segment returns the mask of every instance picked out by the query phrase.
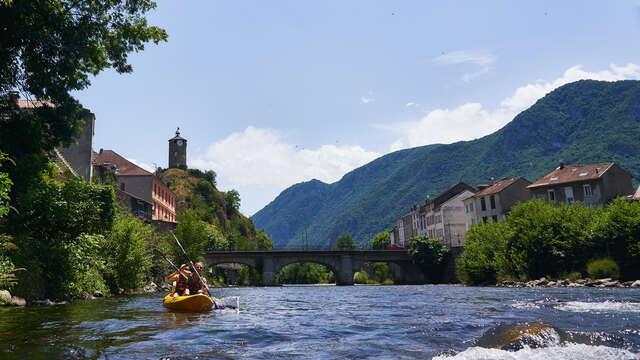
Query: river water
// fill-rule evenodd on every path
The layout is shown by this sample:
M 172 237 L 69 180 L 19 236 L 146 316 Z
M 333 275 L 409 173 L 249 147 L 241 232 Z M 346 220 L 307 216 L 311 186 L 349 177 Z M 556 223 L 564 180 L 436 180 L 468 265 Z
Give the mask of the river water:
M 233 306 L 239 296 L 239 309 L 230 308 L 201 314 L 171 312 L 162 306 L 162 294 L 135 297 L 99 299 L 49 307 L 0 308 L 0 359 L 293 359 L 423 359 L 427 358 L 448 359 L 640 359 L 640 289 L 548 288 L 519 289 L 440 286 L 291 286 L 289 287 L 215 289 L 214 294 Z M 532 342 L 506 350 L 493 349 L 505 342 L 504 332 L 527 323 L 547 327 L 543 335 L 532 337 Z

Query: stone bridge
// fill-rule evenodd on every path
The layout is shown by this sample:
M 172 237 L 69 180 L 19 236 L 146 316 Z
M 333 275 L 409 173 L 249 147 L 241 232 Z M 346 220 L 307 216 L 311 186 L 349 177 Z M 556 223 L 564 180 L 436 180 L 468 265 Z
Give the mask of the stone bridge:
M 424 276 L 422 270 L 412 262 L 410 257 L 406 250 L 361 250 L 339 251 L 315 250 L 307 250 L 303 251 L 241 251 L 213 252 L 205 253 L 204 256 L 209 266 L 227 263 L 239 263 L 255 268 L 262 274 L 262 281 L 264 286 L 274 286 L 276 274 L 287 264 L 309 262 L 324 265 L 334 272 L 337 285 L 353 285 L 353 275 L 360 270 L 365 263 L 382 262 L 388 263 L 396 284 L 424 284 Z

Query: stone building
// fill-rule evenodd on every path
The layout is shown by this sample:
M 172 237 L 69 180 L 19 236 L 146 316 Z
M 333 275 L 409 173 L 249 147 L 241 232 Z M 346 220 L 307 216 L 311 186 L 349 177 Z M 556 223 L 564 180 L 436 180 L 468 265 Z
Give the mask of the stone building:
M 84 124 L 81 133 L 75 138 L 75 142 L 67 147 L 60 146 L 55 148 L 52 156 L 58 157 L 61 163 L 68 167 L 72 174 L 83 179 L 85 182 L 91 182 L 93 176 L 92 155 L 93 141 L 95 125 L 95 116 L 90 110 L 83 109 Z M 48 101 L 20 99 L 18 92 L 9 91 L 9 100 L 21 110 L 26 111 L 45 106 L 54 107 L 54 104 Z M 59 163 L 55 160 L 54 163 Z
M 152 221 L 157 222 L 176 223 L 175 198 L 175 194 L 154 174 L 145 170 L 129 161 L 112 150 L 105 150 L 101 149 L 97 155 L 95 161 L 96 166 L 100 166 L 113 169 L 117 188 L 149 203 L 152 204 Z
M 532 197 L 527 187 L 532 182 L 522 177 L 516 178 L 504 178 L 494 183 L 491 179 L 488 185 L 478 185 L 478 192 L 465 199 L 464 198 L 465 211 L 467 218 L 467 229 L 478 222 L 497 221 L 506 220 L 508 214 L 516 203 L 521 202 L 525 202 Z
M 565 165 L 562 161 L 557 168 L 527 187 L 534 198 L 548 200 L 555 203 L 561 203 L 572 204 L 576 201 L 580 201 L 589 206 L 605 206 L 610 201 L 619 196 L 626 196 L 634 193 L 632 182 L 633 176 L 615 163 L 608 163 L 584 165 Z
M 175 136 L 169 140 L 169 147 L 168 168 L 178 168 L 187 165 L 187 140 L 181 137 L 180 134 L 179 128 L 177 128 Z

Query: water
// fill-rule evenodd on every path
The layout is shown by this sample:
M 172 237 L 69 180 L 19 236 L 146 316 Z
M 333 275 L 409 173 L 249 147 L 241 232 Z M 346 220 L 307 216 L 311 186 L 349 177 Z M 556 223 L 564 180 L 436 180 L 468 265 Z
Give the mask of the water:
M 270 359 L 274 358 L 327 359 L 421 359 L 435 357 L 439 359 L 640 359 L 640 289 L 524 289 L 429 286 L 301 286 L 293 287 L 216 289 L 216 297 L 240 296 L 240 310 L 228 309 L 201 314 L 177 313 L 161 307 L 162 295 L 82 301 L 52 307 L 0 308 L 0 359 Z M 504 333 L 523 321 L 548 326 L 528 344 L 508 350 L 493 349 L 504 341 Z

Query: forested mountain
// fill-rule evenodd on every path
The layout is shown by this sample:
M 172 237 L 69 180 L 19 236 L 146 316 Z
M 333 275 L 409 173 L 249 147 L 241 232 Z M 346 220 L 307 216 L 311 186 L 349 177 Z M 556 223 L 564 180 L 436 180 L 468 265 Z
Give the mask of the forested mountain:
M 257 228 L 263 228 L 274 241 L 275 248 L 293 248 L 301 246 L 306 233 L 305 242 L 317 248 L 330 248 L 339 236 L 349 234 L 360 244 L 368 242 L 376 233 L 392 227 L 397 218 L 408 212 L 413 204 L 423 203 L 428 195 L 434 195 L 461 180 L 473 186 L 487 182 L 488 178 L 523 176 L 533 182 L 556 167 L 560 159 L 569 164 L 616 162 L 638 179 L 640 175 L 640 81 L 627 81 L 609 82 L 584 80 L 565 85 L 553 91 L 519 114 L 506 126 L 492 134 L 475 140 L 443 145 L 429 145 L 390 153 L 346 174 L 340 181 L 330 184 L 315 180 L 294 185 L 284 191 L 273 201 L 252 217 Z

